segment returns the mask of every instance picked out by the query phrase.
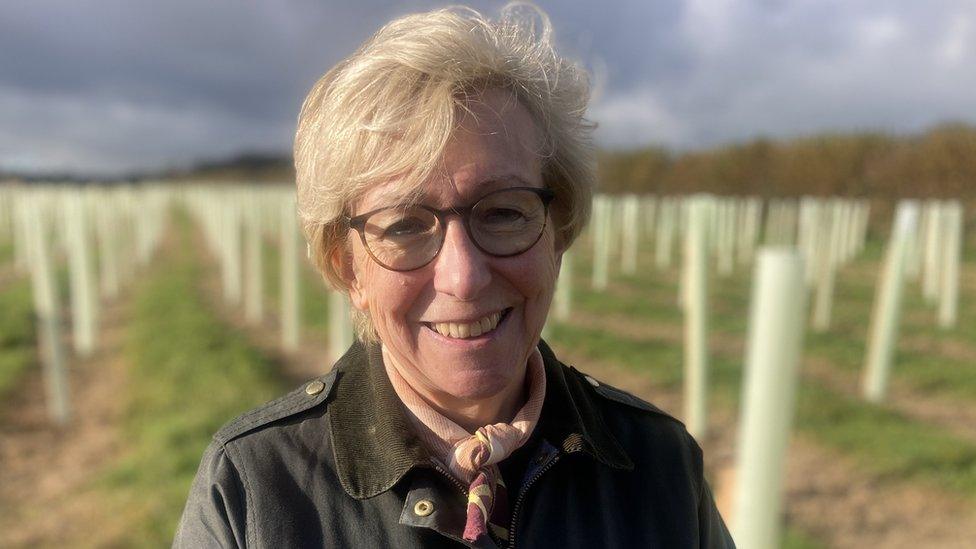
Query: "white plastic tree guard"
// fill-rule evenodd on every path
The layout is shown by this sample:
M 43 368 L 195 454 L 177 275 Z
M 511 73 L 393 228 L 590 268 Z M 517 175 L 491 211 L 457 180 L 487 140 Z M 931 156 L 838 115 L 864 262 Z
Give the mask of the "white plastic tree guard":
M 652 195 L 648 195 L 641 198 L 641 214 L 644 231 L 646 235 L 653 236 L 656 225 L 656 221 L 658 198 Z
M 735 492 L 735 525 L 733 529 L 737 545 L 754 549 L 773 549 L 780 546 L 782 520 L 781 515 L 786 452 L 794 414 L 796 389 L 802 344 L 804 309 L 804 271 L 800 254 L 791 248 L 764 248 L 759 253 L 754 276 L 739 437 L 737 476 Z
M 939 241 L 942 235 L 943 219 L 942 204 L 938 201 L 930 200 L 925 203 L 924 210 L 926 214 L 924 253 L 924 262 L 922 276 L 922 283 L 923 295 L 927 303 L 937 303 L 939 296 L 941 276 L 940 268 L 943 262 L 942 257 L 943 248 Z
M 938 320 L 940 328 L 951 328 L 956 325 L 958 313 L 959 285 L 959 275 L 963 229 L 963 212 L 962 205 L 957 201 L 953 201 L 946 204 L 943 214 L 943 234 L 942 243 L 943 247 L 942 256 L 943 264 L 941 270 L 942 278 L 940 286 Z
M 350 315 L 350 304 L 346 295 L 337 291 L 331 291 L 329 302 L 329 327 L 330 337 L 329 352 L 331 357 L 330 361 L 335 362 L 343 355 L 352 343 L 354 339 Z
M 13 230 L 12 202 L 13 190 L 9 188 L 0 187 L 0 244 L 6 244 L 10 242 L 14 233 Z
M 663 270 L 671 268 L 672 258 L 672 247 L 675 236 L 676 227 L 678 218 L 678 207 L 676 199 L 672 197 L 662 198 L 659 202 L 659 211 L 657 217 L 658 224 L 657 224 L 655 248 L 655 264 L 658 269 Z
M 816 263 L 815 300 L 812 325 L 815 332 L 824 332 L 829 329 L 831 321 L 831 313 L 837 268 L 839 264 L 840 246 L 842 227 L 840 206 L 838 202 L 828 203 L 820 212 L 819 232 L 821 236 L 817 239 Z
M 854 208 L 855 239 L 856 243 L 855 250 L 855 254 L 863 251 L 866 243 L 870 213 L 870 202 L 866 199 L 860 199 L 856 201 Z
M 625 274 L 636 274 L 640 231 L 639 227 L 640 203 L 637 195 L 627 195 L 621 201 L 621 234 L 622 240 L 621 271 Z
M 808 287 L 813 287 L 816 280 L 818 262 L 816 258 L 819 246 L 819 220 L 821 207 L 819 199 L 813 197 L 805 196 L 800 201 L 799 221 L 797 247 L 805 259 L 805 281 Z
M 707 372 L 708 364 L 707 341 L 707 246 L 706 238 L 708 202 L 704 197 L 695 197 L 688 202 L 688 219 L 685 233 L 683 286 L 684 330 L 684 369 L 685 373 L 684 386 L 684 419 L 690 433 L 695 437 L 700 439 L 705 436 L 707 427 Z
M 755 249 L 761 220 L 762 208 L 762 203 L 760 199 L 754 198 L 748 198 L 743 200 L 739 210 L 739 219 L 737 232 L 739 236 L 737 246 L 738 253 L 737 260 L 741 266 L 749 265 L 754 261 Z
M 60 316 L 60 305 L 50 255 L 47 231 L 44 221 L 44 216 L 35 196 L 25 196 L 20 203 L 22 229 L 28 240 L 28 261 L 32 284 L 34 304 L 39 323 L 38 338 L 43 367 L 49 415 L 53 422 L 63 425 L 70 421 L 71 411 L 69 392 L 69 381 L 67 376 L 61 339 Z
M 288 195 L 281 201 L 280 214 L 280 276 L 281 338 L 283 348 L 289 351 L 295 351 L 299 345 L 300 318 L 299 313 L 299 275 L 298 236 L 296 228 L 295 207 L 293 196 Z
M 230 200 L 223 208 L 223 225 L 222 244 L 226 258 L 227 274 L 225 290 L 225 297 L 228 303 L 235 305 L 240 305 L 242 298 L 241 223 L 240 225 L 241 209 L 236 200 Z
M 594 202 L 593 239 L 594 250 L 592 284 L 593 289 L 601 291 L 606 289 L 608 283 L 610 251 L 611 213 L 611 204 L 607 196 L 597 196 Z
M 25 225 L 21 220 L 18 213 L 19 209 L 15 208 L 13 210 L 14 215 L 13 224 L 14 265 L 18 270 L 25 271 L 29 269 L 29 238 L 25 231 Z M 20 201 L 19 196 L 22 196 L 23 191 L 19 191 L 14 200 Z
M 560 321 L 568 321 L 572 310 L 573 260 L 573 254 L 570 250 L 566 250 L 562 255 L 560 273 L 557 282 L 554 307 L 555 318 Z
M 120 293 L 120 280 L 118 250 L 118 238 L 117 215 L 113 207 L 109 191 L 105 190 L 100 192 L 100 199 L 96 204 L 95 212 L 96 216 L 95 222 L 98 241 L 100 289 L 102 297 L 113 299 Z
M 723 198 L 716 202 L 717 215 L 715 219 L 716 235 L 715 241 L 718 273 L 724 277 L 733 275 L 735 262 L 734 257 L 735 239 L 736 235 L 735 226 L 737 211 L 735 202 L 728 198 Z
M 906 244 L 905 275 L 905 280 L 914 282 L 918 281 L 921 275 L 922 269 L 926 228 L 928 221 L 928 210 L 922 207 L 916 225 L 916 229 L 911 234 Z
M 91 259 L 90 231 L 86 213 L 86 206 L 83 194 L 79 191 L 62 193 L 62 206 L 64 214 L 66 232 L 65 239 L 68 244 L 68 260 L 73 340 L 75 351 L 79 356 L 88 357 L 95 349 L 97 333 L 97 302 L 94 285 L 95 276 Z
M 915 201 L 901 201 L 898 206 L 875 300 L 875 307 L 872 314 L 868 345 L 867 360 L 862 386 L 864 395 L 869 401 L 877 403 L 882 401 L 885 395 L 894 354 L 900 314 L 900 308 L 909 240 L 916 226 L 919 206 Z
M 260 324 L 264 316 L 263 301 L 264 286 L 263 275 L 262 250 L 263 245 L 260 228 L 259 212 L 256 207 L 257 203 L 252 196 L 249 202 L 249 210 L 244 214 L 245 234 L 245 281 L 246 285 L 245 298 L 245 319 L 252 324 Z

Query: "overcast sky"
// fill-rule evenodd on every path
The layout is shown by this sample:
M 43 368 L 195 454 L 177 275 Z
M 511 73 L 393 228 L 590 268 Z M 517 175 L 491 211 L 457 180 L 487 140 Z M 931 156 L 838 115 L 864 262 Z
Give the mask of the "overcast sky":
M 392 17 L 445 5 L 429 1 L 344 3 L 322 0 L 3 0 L 0 4 L 0 169 L 39 172 L 59 170 L 105 174 L 175 165 L 247 151 L 288 152 L 300 103 L 312 82 Z M 599 85 L 589 116 L 599 124 L 597 139 L 602 146 L 629 148 L 651 143 L 685 150 L 762 136 L 793 136 L 822 131 L 885 130 L 910 133 L 950 119 L 976 123 L 976 0 L 616 0 L 604 1 L 538 1 L 551 16 L 561 50 L 593 70 Z M 471 6 L 495 15 L 501 2 L 469 2 Z

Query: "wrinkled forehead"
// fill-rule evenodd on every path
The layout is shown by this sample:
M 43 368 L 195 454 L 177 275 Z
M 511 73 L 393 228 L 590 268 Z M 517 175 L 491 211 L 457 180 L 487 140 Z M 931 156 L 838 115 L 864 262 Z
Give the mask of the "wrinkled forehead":
M 505 187 L 524 186 L 542 186 L 542 138 L 537 125 L 528 111 L 517 99 L 513 93 L 498 89 L 493 89 L 469 96 L 457 107 L 455 127 L 439 158 L 434 160 L 431 175 L 423 180 L 415 180 L 408 177 L 393 178 L 370 185 L 354 204 L 354 210 L 358 213 L 385 206 L 419 203 L 444 206 L 468 204 L 490 191 Z

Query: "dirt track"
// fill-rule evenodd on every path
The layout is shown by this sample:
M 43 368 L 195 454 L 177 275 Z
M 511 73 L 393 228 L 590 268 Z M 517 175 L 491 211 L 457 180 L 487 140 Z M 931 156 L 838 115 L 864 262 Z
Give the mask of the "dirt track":
M 125 448 L 118 431 L 124 400 L 118 397 L 125 390 L 127 369 L 122 357 L 122 331 L 127 313 L 125 306 L 116 304 L 102 309 L 101 345 L 95 355 L 86 360 L 70 359 L 69 370 L 73 415 L 67 427 L 55 427 L 48 419 L 42 378 L 39 365 L 32 368 L 19 388 L 0 410 L 0 510 L 0 547 L 79 546 L 93 543 L 94 531 L 104 535 L 107 529 L 124 527 L 102 517 L 99 499 L 90 492 L 90 482 L 105 465 L 113 461 Z

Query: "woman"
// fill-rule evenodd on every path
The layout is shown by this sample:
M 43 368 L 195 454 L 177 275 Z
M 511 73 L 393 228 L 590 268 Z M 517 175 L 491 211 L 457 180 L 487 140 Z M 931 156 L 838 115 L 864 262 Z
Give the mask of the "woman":
M 329 373 L 291 394 L 236 419 L 218 432 L 203 459 L 176 536 L 174 546 L 365 547 L 534 547 L 732 547 L 702 474 L 701 451 L 680 423 L 641 400 L 600 383 L 559 362 L 540 338 L 565 249 L 573 242 L 588 217 L 594 175 L 588 125 L 583 118 L 588 96 L 585 74 L 553 52 L 548 19 L 533 7 L 509 6 L 496 23 L 471 10 L 453 9 L 400 18 L 382 29 L 357 52 L 331 70 L 313 87 L 302 109 L 295 145 L 299 209 L 318 266 L 327 280 L 350 295 L 359 339 Z

